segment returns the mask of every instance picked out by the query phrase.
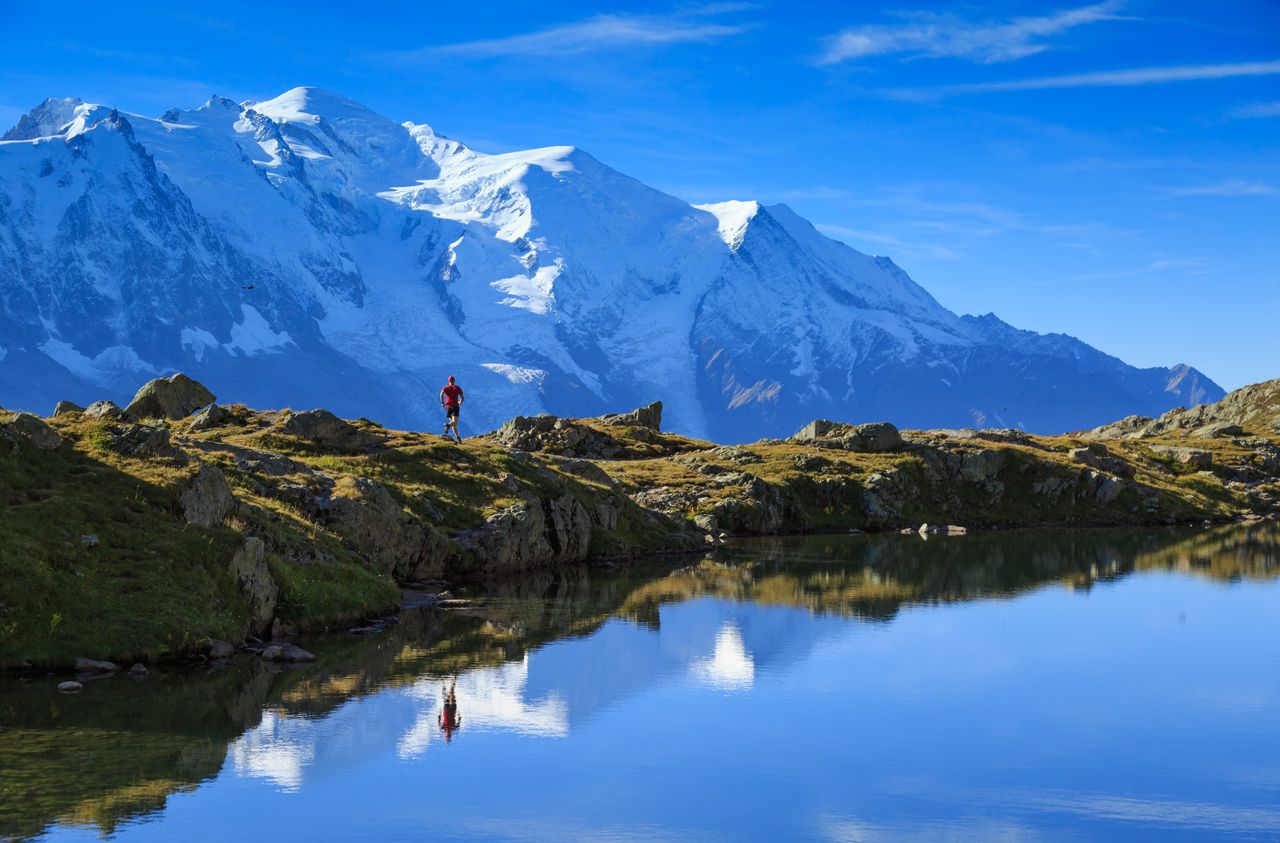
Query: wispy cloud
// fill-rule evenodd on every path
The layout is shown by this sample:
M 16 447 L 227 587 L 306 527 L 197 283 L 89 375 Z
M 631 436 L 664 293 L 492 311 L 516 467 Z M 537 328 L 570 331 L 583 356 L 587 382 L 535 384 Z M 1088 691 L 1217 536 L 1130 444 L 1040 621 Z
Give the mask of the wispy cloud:
M 1280 74 L 1280 61 L 1172 66 L 1091 72 L 980 83 L 961 84 L 922 89 L 900 89 L 884 92 L 897 98 L 910 99 L 927 99 L 956 94 L 1098 87 L 1133 86 L 1178 82 Z
M 910 22 L 896 25 L 866 25 L 845 29 L 829 39 L 819 61 L 823 64 L 835 64 L 880 55 L 901 55 L 914 58 L 958 58 L 983 63 L 1006 62 L 1042 52 L 1050 48 L 1049 39 L 1081 25 L 1102 21 L 1123 19 L 1116 13 L 1122 3 L 1109 1 L 1033 17 L 1018 17 L 1003 21 L 969 21 L 954 15 L 919 13 L 912 15 Z
M 1204 185 L 1169 188 L 1169 193 L 1175 196 L 1190 197 L 1239 197 L 1273 195 L 1280 192 L 1275 186 L 1261 182 L 1238 179 L 1228 179 Z
M 751 3 L 720 3 L 697 7 L 663 15 L 647 15 L 612 13 L 601 14 L 576 22 L 511 36 L 427 47 L 399 55 L 406 58 L 455 57 L 489 58 L 515 56 L 531 57 L 565 55 L 628 47 L 657 47 L 674 44 L 708 42 L 730 37 L 748 30 L 753 24 L 739 21 L 727 22 L 722 17 L 753 8 Z
M 891 247 L 901 254 L 927 257 L 944 260 L 956 260 L 964 256 L 960 253 L 948 247 L 937 244 L 906 241 L 891 234 L 830 224 L 816 224 L 816 228 L 823 233 L 836 239 L 853 243 L 882 245 Z
M 1172 257 L 1153 260 L 1139 266 L 1127 269 L 1098 273 L 1087 273 L 1076 276 L 1077 280 L 1089 281 L 1098 280 L 1110 280 L 1142 276 L 1160 273 L 1179 273 L 1196 276 L 1216 275 L 1216 263 L 1206 258 L 1198 257 Z
M 1232 118 L 1241 119 L 1280 117 L 1280 100 L 1247 103 L 1231 110 L 1227 115 Z

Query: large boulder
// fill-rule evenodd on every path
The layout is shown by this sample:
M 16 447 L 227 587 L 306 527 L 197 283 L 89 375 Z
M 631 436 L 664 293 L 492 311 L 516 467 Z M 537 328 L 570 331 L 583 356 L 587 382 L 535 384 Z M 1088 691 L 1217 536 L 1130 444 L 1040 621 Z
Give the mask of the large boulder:
M 185 519 L 189 523 L 208 528 L 220 525 L 234 504 L 235 500 L 222 472 L 214 465 L 204 464 L 187 489 L 179 496 Z
M 61 400 L 55 406 L 53 413 L 53 417 L 57 417 L 66 415 L 83 413 L 85 409 L 79 405 L 69 401 Z
M 663 405 L 661 401 L 657 401 L 624 414 L 612 414 L 604 416 L 601 420 L 606 423 L 615 425 L 644 427 L 656 432 L 660 430 L 663 410 Z
M 135 419 L 155 418 L 178 419 L 185 418 L 197 410 L 213 402 L 216 398 L 205 386 L 181 373 L 177 373 L 169 377 L 155 379 L 142 386 L 124 411 L 128 416 Z
M 278 587 L 271 575 L 265 556 L 265 545 L 260 537 L 247 537 L 243 545 L 234 555 L 229 566 L 250 606 L 250 632 L 260 634 L 270 626 L 278 598 Z
M 358 428 L 323 408 L 299 412 L 286 412 L 276 426 L 278 432 L 301 439 L 322 447 L 349 450 L 366 450 L 380 446 L 383 441 L 380 436 Z
M 41 450 L 50 450 L 59 447 L 62 442 L 60 435 L 41 419 L 30 413 L 19 413 L 0 423 L 0 440 L 5 440 L 15 444 L 22 443 Z

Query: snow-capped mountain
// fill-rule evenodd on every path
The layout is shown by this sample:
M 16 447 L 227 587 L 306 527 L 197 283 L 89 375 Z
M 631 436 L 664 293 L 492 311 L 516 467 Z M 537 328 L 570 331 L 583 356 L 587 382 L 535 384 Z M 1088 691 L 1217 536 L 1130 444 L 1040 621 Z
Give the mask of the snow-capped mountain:
M 147 378 L 179 369 L 207 383 L 221 399 L 259 406 L 322 407 L 400 427 L 429 428 L 438 422 L 437 392 L 447 374 L 457 374 L 469 397 L 463 425 L 478 433 L 517 413 L 597 414 L 663 399 L 668 429 L 730 441 L 791 433 L 810 418 L 889 419 L 906 426 L 1020 425 L 1037 432 L 1083 429 L 1132 413 L 1150 414 L 1223 396 L 1220 387 L 1190 367 L 1137 369 L 1069 337 L 1018 331 L 993 316 L 961 317 L 945 309 L 888 258 L 867 256 L 822 235 L 787 207 L 738 201 L 696 206 L 643 185 L 570 146 L 488 156 L 437 134 L 427 124 L 397 123 L 345 98 L 315 88 L 296 88 L 268 101 L 237 103 L 216 96 L 198 108 L 145 117 L 71 99 L 45 101 L 0 140 L 0 406 L 47 411 L 57 399 L 126 398 Z

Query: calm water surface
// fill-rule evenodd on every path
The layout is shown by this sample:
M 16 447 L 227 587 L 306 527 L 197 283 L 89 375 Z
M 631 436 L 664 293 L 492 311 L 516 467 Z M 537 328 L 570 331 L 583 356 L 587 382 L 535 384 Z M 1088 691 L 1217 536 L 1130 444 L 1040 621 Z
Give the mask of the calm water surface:
M 1273 527 L 1149 532 L 1018 532 L 943 539 L 828 537 L 753 542 L 712 555 L 612 572 L 588 568 L 470 590 L 476 605 L 463 611 L 414 610 L 383 635 L 306 641 L 322 659 L 299 670 L 273 671 L 248 657 L 216 670 L 161 670 L 140 681 L 121 676 L 89 683 L 77 697 L 56 694 L 57 677 L 0 681 L 0 836 L 62 840 L 271 840 L 520 839 L 525 840 L 1280 839 L 1280 531 Z M 441 727 L 443 695 L 455 683 L 459 729 Z

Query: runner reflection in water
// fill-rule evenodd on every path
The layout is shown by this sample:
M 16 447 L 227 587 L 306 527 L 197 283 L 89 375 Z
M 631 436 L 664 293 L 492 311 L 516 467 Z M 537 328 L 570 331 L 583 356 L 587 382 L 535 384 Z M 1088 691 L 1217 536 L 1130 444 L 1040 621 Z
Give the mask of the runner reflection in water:
M 451 741 L 453 732 L 461 728 L 461 718 L 457 712 L 456 687 L 456 676 L 452 681 L 449 688 L 445 694 L 443 708 L 438 717 L 439 728 L 445 733 L 446 743 Z

